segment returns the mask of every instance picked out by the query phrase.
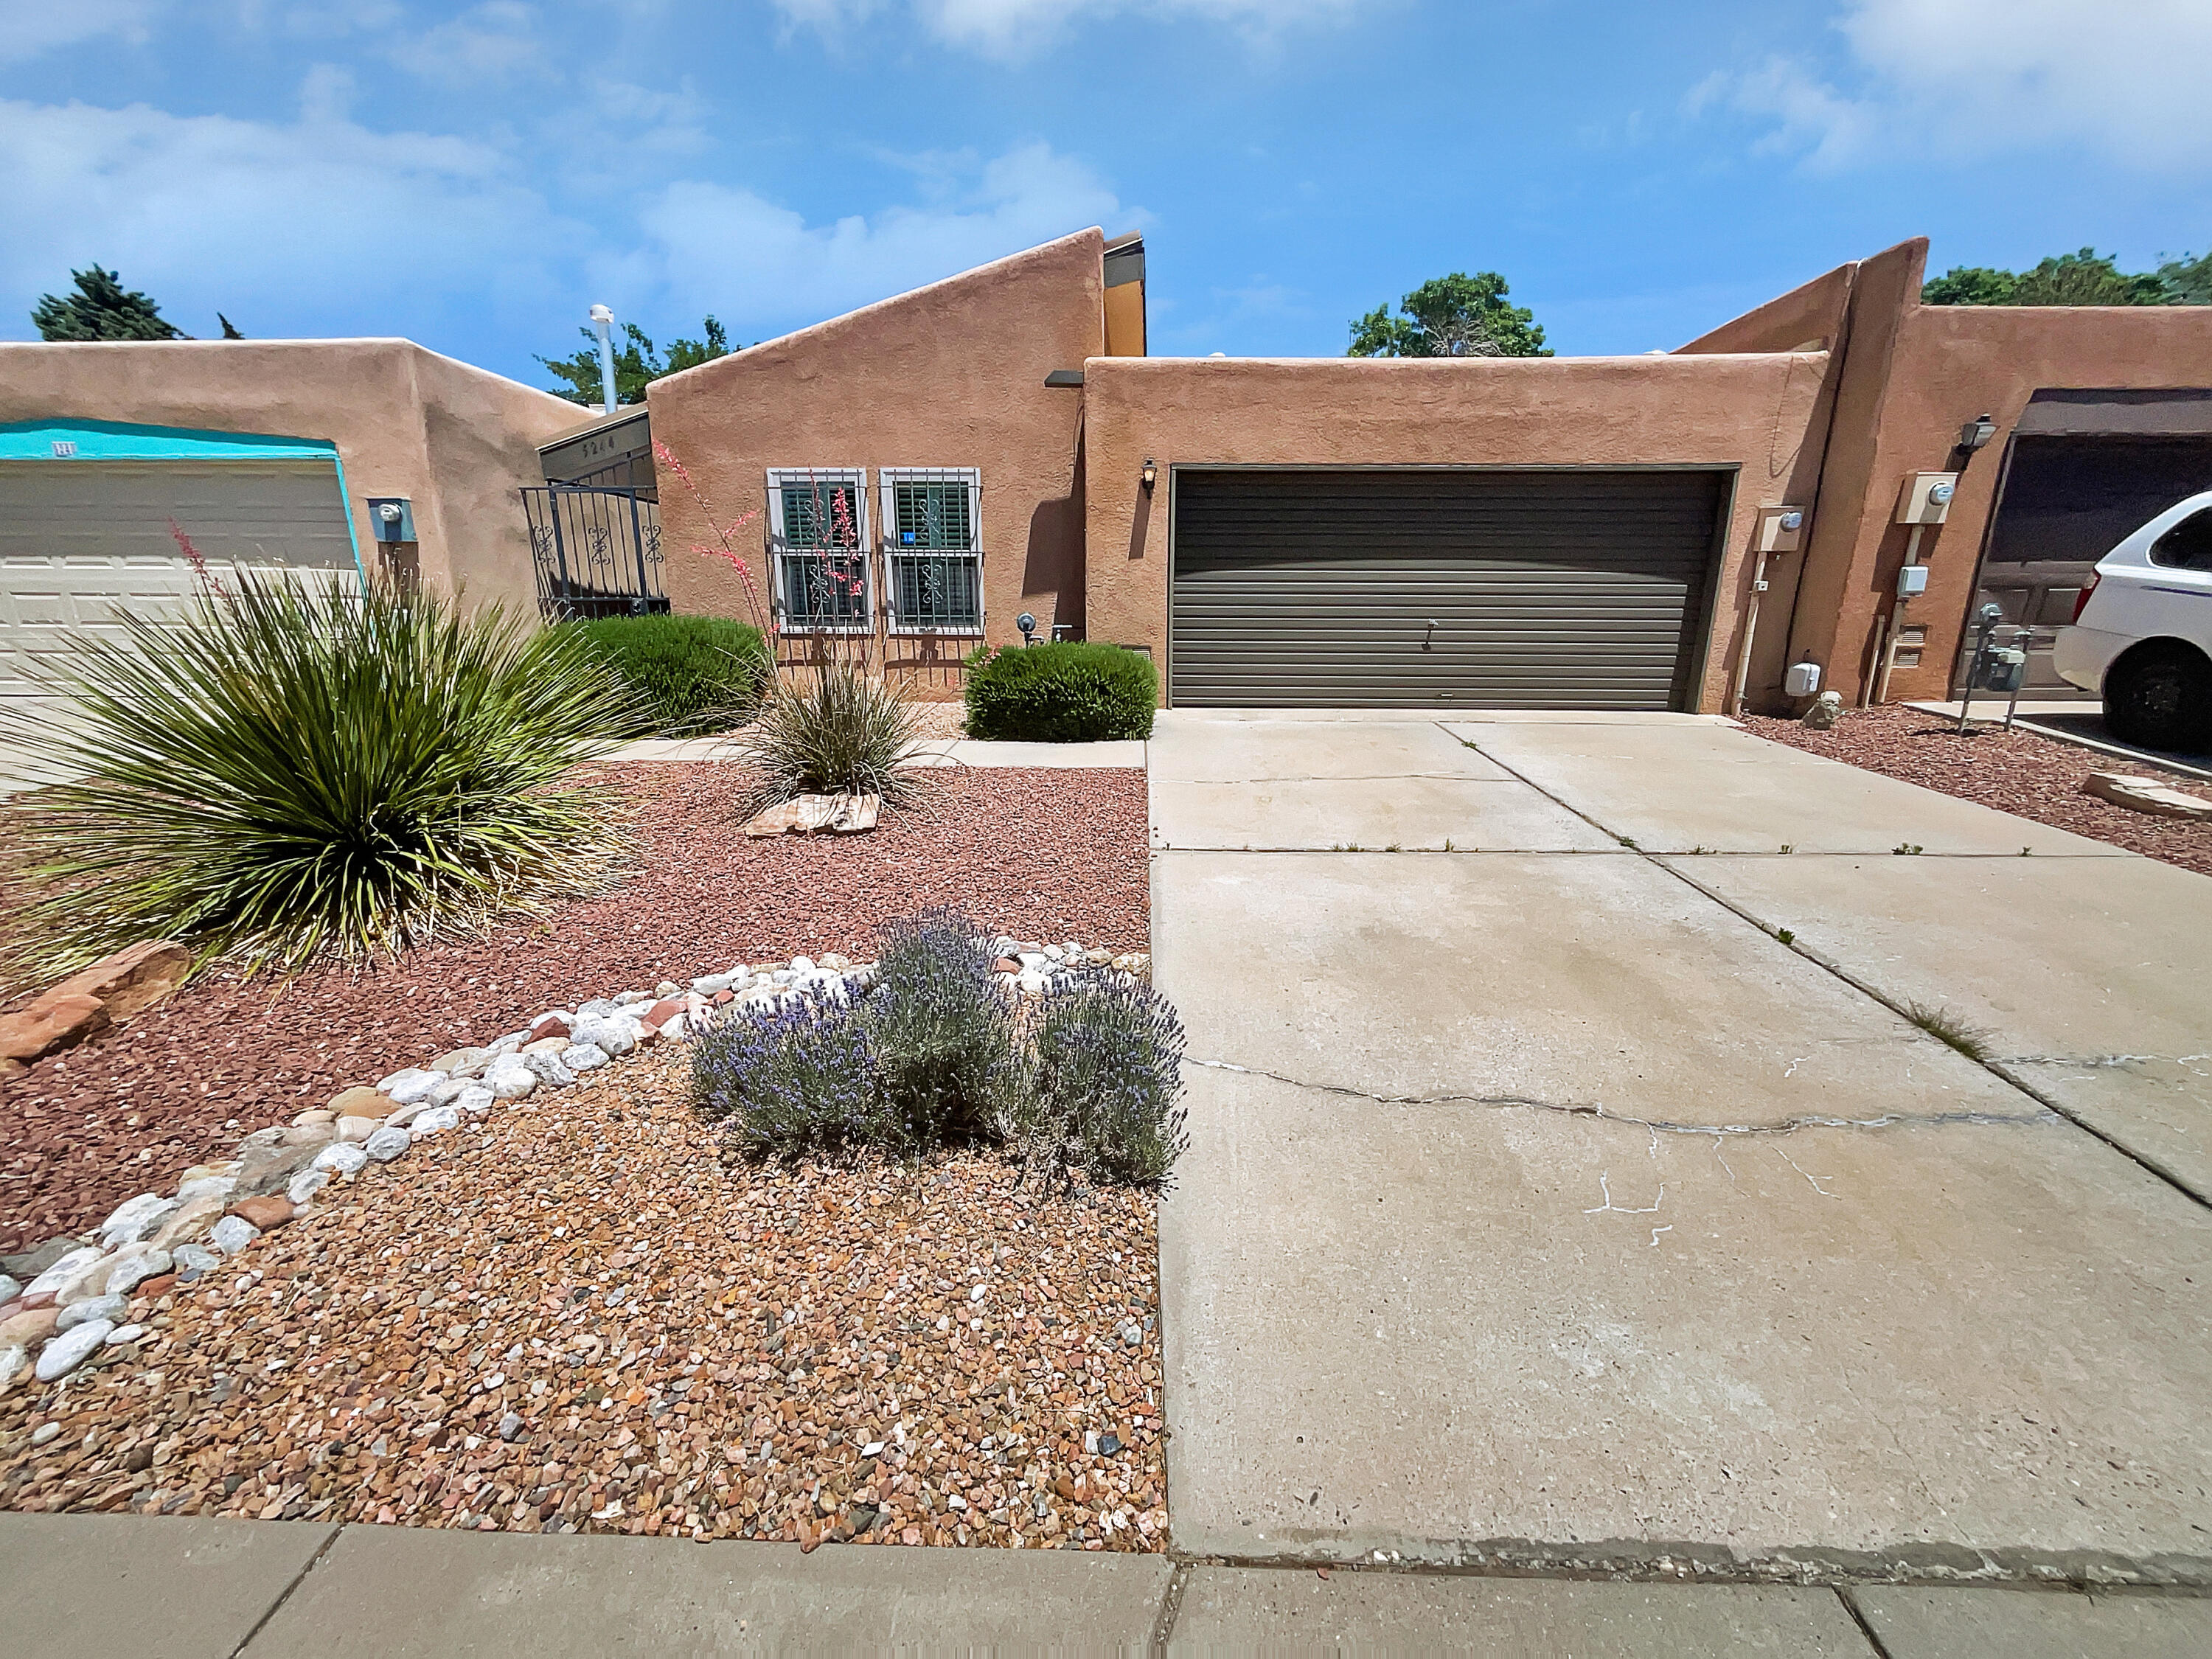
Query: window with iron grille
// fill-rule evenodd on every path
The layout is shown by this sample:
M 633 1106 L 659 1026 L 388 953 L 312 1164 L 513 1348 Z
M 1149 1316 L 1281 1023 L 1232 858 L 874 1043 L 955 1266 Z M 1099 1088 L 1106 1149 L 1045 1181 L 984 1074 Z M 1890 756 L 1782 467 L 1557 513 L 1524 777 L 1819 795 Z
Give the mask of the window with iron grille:
M 859 468 L 771 469 L 768 477 L 775 608 L 783 629 L 799 632 L 867 632 L 872 629 L 872 596 L 869 573 L 867 507 L 864 471 Z
M 980 473 L 975 469 L 884 468 L 879 471 L 886 582 L 892 632 L 981 634 L 984 627 L 980 538 Z

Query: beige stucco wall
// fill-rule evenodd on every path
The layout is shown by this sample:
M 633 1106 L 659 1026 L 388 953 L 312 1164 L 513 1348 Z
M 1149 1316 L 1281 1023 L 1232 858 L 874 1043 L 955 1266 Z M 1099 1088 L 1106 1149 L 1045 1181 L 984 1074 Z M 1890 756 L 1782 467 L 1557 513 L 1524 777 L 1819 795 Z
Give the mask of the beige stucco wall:
M 1998 427 L 1995 439 L 1965 465 L 1947 522 L 1923 536 L 1922 559 L 1930 566 L 1928 592 L 1909 606 L 1909 621 L 1926 624 L 1929 635 L 1919 666 L 1896 671 L 1889 688 L 1892 699 L 1948 696 L 1949 677 L 1969 605 L 2006 442 L 2033 392 L 2039 387 L 2189 388 L 2212 386 L 2212 307 L 2066 308 L 1925 307 L 1914 303 L 1903 311 L 1862 518 L 1834 616 L 1840 641 L 1864 650 L 1877 613 L 1887 610 L 1910 532 L 1890 522 L 1900 481 L 1908 471 L 1948 470 L 1961 423 L 1987 411 Z
M 577 421 L 577 405 L 398 339 L 0 344 L 0 423 L 44 418 L 71 418 L 322 440 L 337 447 L 363 559 L 373 559 L 375 542 L 365 503 L 370 496 L 405 496 L 412 502 L 422 579 L 481 602 L 499 600 L 535 614 L 535 586 L 519 487 L 541 482 L 536 444 Z
M 753 611 L 737 571 L 697 548 L 715 539 L 702 496 L 722 524 L 754 514 L 736 535 L 763 596 L 768 592 L 766 474 L 770 468 L 866 467 L 873 520 L 879 506 L 878 468 L 917 466 L 979 468 L 987 639 L 997 644 L 1018 642 L 1015 617 L 1026 609 L 1045 624 L 1081 621 L 1083 611 L 1083 479 L 1079 447 L 1083 392 L 1045 387 L 1050 371 L 1077 368 L 1103 349 L 1103 232 L 1093 228 L 653 383 L 647 393 L 654 439 L 691 472 L 696 493 L 664 466 L 659 474 L 667 589 L 674 611 L 749 617 Z M 941 672 L 921 678 L 948 693 L 957 680 Z M 973 641 L 946 641 L 955 658 Z M 893 665 L 915 653 L 898 647 Z
M 1826 353 L 1579 359 L 1371 360 L 1095 359 L 1085 367 L 1089 637 L 1151 649 L 1167 684 L 1170 468 L 1177 464 L 1574 466 L 1719 465 L 1739 469 L 1698 707 L 1718 711 L 1728 694 L 1752 580 L 1747 556 L 1761 504 L 1783 504 L 1807 488 L 1819 459 L 1806 441 L 1827 368 Z M 1139 475 L 1146 456 L 1160 465 L 1160 484 L 1146 495 Z

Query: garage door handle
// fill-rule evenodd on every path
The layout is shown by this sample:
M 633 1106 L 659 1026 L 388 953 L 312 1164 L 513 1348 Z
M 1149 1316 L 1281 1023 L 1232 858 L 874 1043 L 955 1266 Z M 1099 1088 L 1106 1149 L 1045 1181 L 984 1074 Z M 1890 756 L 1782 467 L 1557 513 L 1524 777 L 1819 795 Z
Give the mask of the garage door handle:
M 1427 619 L 1426 630 L 1421 646 L 1421 650 L 1427 651 L 1432 649 L 1432 640 L 1433 631 L 1441 624 L 1435 619 Z

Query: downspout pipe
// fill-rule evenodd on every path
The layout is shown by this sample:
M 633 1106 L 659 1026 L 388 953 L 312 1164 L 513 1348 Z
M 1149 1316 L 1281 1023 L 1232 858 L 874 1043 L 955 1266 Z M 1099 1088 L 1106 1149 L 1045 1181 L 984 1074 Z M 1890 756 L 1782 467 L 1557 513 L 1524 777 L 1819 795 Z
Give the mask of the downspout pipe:
M 611 308 L 603 304 L 594 304 L 590 310 L 590 320 L 597 336 L 603 388 L 602 412 L 610 416 L 617 411 L 617 403 L 614 355 L 611 342 L 611 331 L 614 317 Z

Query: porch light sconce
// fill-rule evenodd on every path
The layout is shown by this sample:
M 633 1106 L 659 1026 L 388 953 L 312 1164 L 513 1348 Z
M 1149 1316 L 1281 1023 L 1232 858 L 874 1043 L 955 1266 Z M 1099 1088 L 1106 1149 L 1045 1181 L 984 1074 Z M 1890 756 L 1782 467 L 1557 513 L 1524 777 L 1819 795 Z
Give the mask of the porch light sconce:
M 1996 428 L 1991 415 L 1984 413 L 1964 423 L 1960 431 L 1959 447 L 1971 453 L 1985 447 L 1994 437 Z
M 1141 483 L 1144 489 L 1149 492 L 1155 487 L 1157 477 L 1157 465 L 1154 459 L 1148 456 L 1143 460 L 1141 472 Z

